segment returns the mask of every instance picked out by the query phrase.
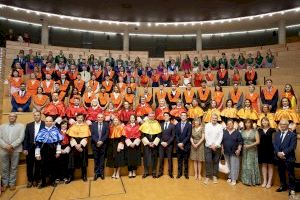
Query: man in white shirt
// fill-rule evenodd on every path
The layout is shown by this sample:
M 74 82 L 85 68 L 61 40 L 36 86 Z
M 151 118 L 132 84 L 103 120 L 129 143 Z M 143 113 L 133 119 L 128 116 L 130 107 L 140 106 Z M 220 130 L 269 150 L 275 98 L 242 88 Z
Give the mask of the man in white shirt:
M 0 126 L 0 158 L 2 170 L 2 179 L 3 189 L 2 189 L 4 192 L 9 185 L 11 191 L 16 189 L 16 180 L 17 170 L 19 159 L 19 154 L 22 150 L 22 142 L 24 138 L 24 127 L 21 123 L 16 123 L 17 116 L 16 113 L 10 113 L 8 117 L 9 118 L 9 122 L 8 124 L 4 124 Z
M 91 79 L 91 75 L 89 71 L 87 71 L 87 68 L 84 64 L 82 67 L 82 72 L 80 72 L 82 80 L 85 82 L 86 85 Z
M 205 127 L 205 152 L 206 174 L 206 178 L 204 182 L 207 185 L 209 180 L 212 176 L 214 184 L 215 183 L 217 183 L 218 168 L 220 156 L 221 156 L 221 144 L 223 136 L 223 129 L 222 125 L 218 123 L 218 115 L 214 113 L 212 115 L 211 122 L 206 124 Z

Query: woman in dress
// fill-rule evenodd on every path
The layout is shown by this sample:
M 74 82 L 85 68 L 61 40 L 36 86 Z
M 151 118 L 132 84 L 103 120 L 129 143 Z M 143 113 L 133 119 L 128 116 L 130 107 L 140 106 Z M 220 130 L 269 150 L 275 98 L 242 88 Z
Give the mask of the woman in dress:
M 126 139 L 125 138 L 126 148 L 126 159 L 128 167 L 129 177 L 130 178 L 134 178 L 136 177 L 136 173 L 137 167 L 141 165 L 141 150 L 140 146 L 141 138 L 140 140 L 141 134 L 138 127 L 140 127 L 137 122 L 136 124 L 136 119 L 134 115 L 132 115 L 131 114 L 129 123 L 124 127 L 124 131 Z
M 258 68 L 262 68 L 263 66 L 263 58 L 260 52 L 261 51 L 257 51 L 257 54 L 255 58 L 255 67 Z
M 208 57 L 208 55 L 206 55 L 203 60 L 202 62 L 203 64 L 202 68 L 203 66 L 203 70 L 208 70 L 206 69 L 210 68 L 210 61 Z
M 182 65 L 181 66 L 183 71 L 187 70 L 190 71 L 191 69 L 191 61 L 188 54 L 186 54 L 184 60 L 183 58 Z
M 43 89 L 42 87 L 38 87 L 37 92 L 38 93 L 32 96 L 33 110 L 34 111 L 42 112 L 43 108 L 47 105 L 49 101 L 49 97 L 48 96 L 43 94 Z
M 270 123 L 268 118 L 264 117 L 261 121 L 261 126 L 258 130 L 258 131 L 260 138 L 260 143 L 258 146 L 258 160 L 259 162 L 262 166 L 262 172 L 263 180 L 262 187 L 266 187 L 268 189 L 270 188 L 272 184 L 273 172 L 274 154 L 273 141 L 273 137 L 276 131 L 276 130 L 270 127 Z
M 220 110 L 222 110 L 223 106 L 223 103 L 224 93 L 221 86 L 220 85 L 216 85 L 215 88 L 214 97 L 212 98 L 216 101 L 217 105 L 217 108 Z
M 269 122 L 271 128 L 276 128 L 277 126 L 276 121 L 275 123 L 274 113 L 272 113 L 271 114 L 269 105 L 265 104 L 262 107 L 262 112 L 259 114 L 257 122 L 257 126 L 260 127 L 261 127 L 261 121 L 264 117 L 268 118 Z
M 242 136 L 244 143 L 242 156 L 242 160 L 241 179 L 242 183 L 246 185 L 253 186 L 257 185 L 261 183 L 259 167 L 258 163 L 257 146 L 260 142 L 260 138 L 258 133 L 253 127 L 253 123 L 251 119 L 246 119 L 244 123 L 246 127 L 242 131 Z
M 269 68 L 276 66 L 275 65 L 275 59 L 273 55 L 272 54 L 271 50 L 269 49 L 268 49 L 265 61 L 266 61 L 266 62 L 265 66 Z
M 211 103 L 211 108 L 208 109 L 204 115 L 203 120 L 203 122 L 207 123 L 211 121 L 211 118 L 213 113 L 217 115 L 218 117 L 218 121 L 221 121 L 221 115 L 220 117 L 221 112 L 220 111 L 217 107 L 217 104 L 215 100 L 212 100 Z
M 237 112 L 238 112 L 237 107 L 236 109 L 233 105 L 233 101 L 230 99 L 229 98 L 226 102 L 226 106 L 222 111 L 220 115 L 221 115 L 221 117 L 222 121 L 226 123 L 227 125 L 227 121 L 230 119 L 235 121 L 233 122 L 237 123 L 238 119 Z
M 298 109 L 297 104 L 297 98 L 295 94 L 294 90 L 291 84 L 286 84 L 283 92 L 282 93 L 282 98 L 286 97 L 287 98 L 288 98 L 291 104 L 291 109 L 295 110 Z
M 245 99 L 247 99 L 251 101 L 251 105 L 254 110 L 258 113 L 260 112 L 260 97 L 259 93 L 255 92 L 255 87 L 252 83 L 250 86 L 249 84 L 249 93 L 248 93 L 245 95 Z
M 194 124 L 194 126 L 192 130 L 192 135 L 190 139 L 191 143 L 191 146 L 190 159 L 194 161 L 195 180 L 200 180 L 202 179 L 201 172 L 202 166 L 202 162 L 205 160 L 204 155 L 204 131 L 204 127 L 201 123 L 201 119 L 199 118 L 195 118 L 193 122 Z
M 291 104 L 288 98 L 285 97 L 281 99 L 281 105 L 279 109 L 278 108 L 274 116 L 275 118 L 275 122 L 279 122 L 283 119 L 284 119 L 288 120 L 290 124 L 289 123 L 289 128 L 292 132 L 293 131 L 296 129 L 296 125 L 300 123 L 300 119 L 298 113 L 290 107 Z
M 236 68 L 237 64 L 237 59 L 235 58 L 235 54 L 233 53 L 232 55 L 231 53 L 231 57 L 228 64 L 229 65 L 229 69 L 232 69 Z
M 124 132 L 124 126 L 117 117 L 113 119 L 113 123 L 110 127 L 108 144 L 107 155 L 107 164 L 106 162 L 107 167 L 115 169 L 114 170 L 112 177 L 116 179 L 120 178 L 120 167 L 126 166 L 125 165 L 125 158 L 124 143 L 125 139 Z

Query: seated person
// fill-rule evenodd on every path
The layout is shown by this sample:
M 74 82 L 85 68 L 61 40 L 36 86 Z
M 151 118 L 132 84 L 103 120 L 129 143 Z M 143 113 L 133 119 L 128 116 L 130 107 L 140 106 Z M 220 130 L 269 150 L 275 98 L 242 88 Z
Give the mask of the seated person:
M 52 101 L 46 105 L 43 111 L 43 114 L 46 116 L 50 116 L 54 119 L 56 123 L 60 124 L 62 120 L 62 119 L 65 115 L 65 107 L 63 103 L 59 100 L 59 96 L 58 93 L 53 92 L 51 97 Z
M 211 102 L 211 106 L 206 112 L 203 117 L 203 122 L 207 123 L 211 122 L 211 118 L 213 113 L 217 115 L 218 117 L 218 121 L 221 121 L 221 115 L 220 117 L 221 113 L 220 111 L 217 107 L 217 104 L 215 100 L 212 100 Z
M 98 114 L 103 112 L 103 110 L 101 108 L 97 99 L 93 99 L 91 102 L 91 106 L 88 108 L 87 109 L 86 122 L 89 126 L 90 125 L 94 122 L 97 121 L 97 116 Z
M 43 112 L 42 111 L 44 108 L 49 102 L 49 98 L 48 96 L 43 94 L 43 89 L 42 87 L 38 87 L 37 92 L 37 94 L 32 95 L 33 109 L 34 113 L 35 111 L 39 112 Z
M 73 106 L 69 106 L 66 110 L 66 115 L 68 119 L 70 124 L 74 124 L 75 122 L 76 117 L 78 114 L 85 115 L 86 115 L 86 109 L 82 106 L 80 106 L 80 100 L 79 98 L 75 98 L 74 100 L 74 104 Z
M 52 89 L 53 91 L 54 83 L 55 83 L 53 79 L 52 81 L 52 76 L 50 74 L 46 74 L 46 79 L 41 82 L 41 87 L 43 88 L 44 94 L 45 94 L 50 97 L 51 95 Z
M 178 120 L 176 121 L 180 121 L 181 112 L 182 113 L 186 113 L 186 110 L 183 104 L 182 100 L 179 99 L 177 102 L 176 106 L 171 109 L 170 114 L 173 117 L 171 118 Z
M 192 101 L 191 107 L 190 105 L 188 108 L 188 113 L 187 111 L 188 118 L 191 120 L 189 121 L 193 121 L 195 118 L 199 118 L 203 116 L 204 115 L 204 111 L 203 110 L 199 105 L 198 100 L 194 98 Z
M 22 83 L 20 86 L 20 91 L 13 93 L 11 99 L 12 108 L 12 112 L 29 112 L 30 110 L 31 99 L 31 95 L 26 91 L 26 87 L 25 83 Z
M 159 104 L 155 111 L 155 119 L 161 122 L 164 121 L 164 113 L 169 113 L 169 109 L 166 103 L 165 99 L 160 99 L 159 102 Z

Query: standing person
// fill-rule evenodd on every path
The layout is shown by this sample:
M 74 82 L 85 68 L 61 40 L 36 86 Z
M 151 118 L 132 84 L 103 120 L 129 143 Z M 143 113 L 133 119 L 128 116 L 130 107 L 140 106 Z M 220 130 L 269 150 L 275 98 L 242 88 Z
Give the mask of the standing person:
M 204 127 L 202 123 L 200 118 L 196 118 L 193 120 L 194 126 L 192 130 L 191 141 L 191 148 L 190 159 L 194 161 L 194 165 L 195 177 L 196 180 L 200 180 L 202 179 L 201 172 L 202 166 L 202 162 L 205 160 L 204 155 L 204 140 L 205 136 L 204 131 Z
M 88 142 L 88 137 L 91 135 L 89 127 L 84 121 L 84 117 L 81 113 L 76 116 L 76 123 L 71 126 L 68 130 L 66 134 L 70 136 L 70 142 L 71 150 L 69 160 L 69 167 L 72 171 L 71 176 L 71 180 L 73 179 L 74 175 L 75 168 L 81 168 L 81 177 L 85 183 L 87 181 L 87 177 L 88 155 L 88 150 L 87 146 Z
M 266 88 L 263 88 L 261 91 L 260 97 L 261 97 L 262 104 L 266 104 L 269 105 L 270 111 L 271 113 L 275 113 L 275 112 L 277 109 L 277 105 L 279 97 L 278 93 L 278 89 L 273 86 L 272 83 L 273 81 L 270 79 L 265 80 Z
M 251 119 L 246 119 L 244 123 L 245 128 L 242 132 L 242 137 L 244 141 L 244 143 L 242 155 L 243 155 L 242 159 L 241 180 L 243 184 L 252 186 L 260 184 L 261 180 L 260 179 L 260 174 L 258 162 L 257 150 L 257 146 L 260 142 L 260 138 L 258 132 L 254 129 L 253 128 L 253 123 Z
M 144 163 L 144 173 L 142 177 L 145 178 L 150 175 L 149 174 L 149 168 L 152 167 L 152 176 L 153 178 L 157 178 L 156 173 L 157 164 L 158 152 L 158 145 L 160 141 L 160 135 L 162 131 L 159 123 L 155 118 L 155 114 L 153 111 L 149 113 L 147 121 L 146 119 L 142 125 L 141 125 L 139 130 L 142 132 L 142 140 L 144 147 L 144 155 L 143 159 Z
M 258 131 L 260 138 L 260 143 L 258 146 L 258 160 L 261 165 L 262 163 L 262 170 L 263 180 L 262 187 L 266 187 L 268 189 L 271 187 L 272 183 L 273 174 L 274 154 L 273 141 L 273 137 L 276 131 L 275 129 L 270 127 L 270 123 L 269 118 L 265 117 L 261 119 L 261 126 L 258 130 Z
M 176 148 L 178 163 L 178 173 L 177 178 L 179 178 L 182 176 L 183 166 L 183 161 L 184 163 L 184 175 L 186 179 L 189 179 L 188 170 L 189 154 L 190 156 L 191 143 L 190 139 L 192 134 L 192 126 L 187 120 L 187 114 L 186 112 L 182 112 L 180 116 L 181 121 L 180 122 L 176 124 L 175 130 L 176 140 Z
M 205 126 L 205 148 L 206 178 L 203 184 L 208 184 L 210 178 L 212 177 L 213 179 L 213 183 L 218 183 L 217 177 L 218 173 L 219 160 L 221 155 L 221 144 L 223 136 L 223 129 L 222 125 L 218 123 L 218 115 L 214 113 L 213 113 L 211 118 L 211 122 L 207 123 Z
M 162 176 L 163 175 L 164 159 L 165 155 L 167 156 L 168 162 L 168 174 L 170 178 L 174 178 L 173 175 L 173 166 L 172 153 L 174 144 L 175 134 L 175 125 L 171 123 L 170 118 L 170 114 L 167 112 L 166 111 L 163 115 L 164 119 L 164 122 L 161 122 L 162 133 L 161 137 L 161 141 L 159 147 L 159 169 L 158 178 Z
M 19 159 L 19 153 L 22 152 L 22 142 L 24 138 L 24 126 L 21 124 L 16 122 L 17 118 L 17 113 L 10 113 L 8 117 L 9 121 L 8 125 L 7 123 L 0 126 L 0 156 L 2 172 L 2 185 L 3 183 L 2 191 L 6 190 L 9 185 L 11 191 L 16 189 L 16 182 L 17 170 Z
M 36 145 L 35 154 L 36 159 L 41 161 L 41 177 L 42 181 L 40 185 L 38 186 L 39 190 L 47 185 L 46 180 L 48 176 L 49 178 L 49 182 L 52 186 L 56 187 L 57 183 L 55 180 L 58 174 L 58 169 L 59 171 L 57 160 L 58 159 L 61 153 L 61 147 L 60 143 L 63 139 L 63 138 L 58 129 L 54 124 L 55 124 L 52 117 L 48 116 L 45 120 L 45 127 L 40 130 L 37 134 L 35 138 Z
M 224 153 L 226 163 L 228 164 L 229 168 L 229 174 L 227 182 L 231 184 L 232 185 L 236 185 L 236 182 L 239 176 L 240 162 L 240 156 L 242 148 L 243 142 L 242 136 L 240 132 L 238 130 L 234 129 L 234 122 L 232 119 L 228 119 L 230 120 L 227 120 L 227 127 L 223 132 L 222 149 Z
M 295 193 L 295 174 L 294 169 L 296 157 L 295 159 L 295 152 L 297 144 L 297 136 L 295 133 L 288 130 L 289 122 L 286 120 L 281 120 L 279 124 L 280 128 L 280 131 L 275 134 L 274 142 L 273 145 L 274 145 L 275 157 L 278 163 L 278 169 L 280 180 L 281 186 L 275 191 L 280 192 L 285 191 L 287 190 L 286 175 L 286 170 L 288 173 L 289 182 L 288 187 L 289 191 L 289 195 L 294 195 Z
M 105 117 L 101 112 L 97 116 L 97 121 L 92 124 L 91 129 L 91 145 L 93 150 L 94 162 L 94 181 L 96 181 L 99 177 L 103 180 L 105 178 L 104 173 L 106 144 L 109 132 L 109 128 L 108 124 L 104 121 Z
M 68 122 L 67 120 L 63 120 L 61 124 L 60 132 L 62 136 L 63 139 L 62 140 L 60 143 L 61 147 L 61 153 L 58 159 L 58 165 L 60 169 L 58 171 L 58 175 L 56 181 L 57 184 L 59 181 L 63 181 L 66 184 L 70 183 L 70 172 L 68 164 L 69 164 L 69 154 L 71 150 L 70 143 L 70 139 L 68 135 L 66 134 L 68 129 Z
M 110 127 L 108 143 L 107 156 L 107 161 L 106 166 L 107 166 L 114 169 L 113 173 L 112 178 L 119 179 L 120 177 L 120 168 L 125 166 L 125 156 L 124 145 L 125 139 L 124 130 L 124 126 L 116 116 L 113 120 L 112 124 Z
M 33 186 L 36 187 L 40 179 L 40 162 L 35 159 L 35 150 L 36 146 L 35 142 L 35 138 L 37 134 L 41 129 L 45 127 L 45 122 L 41 120 L 41 113 L 39 112 L 34 112 L 34 121 L 27 124 L 25 130 L 25 134 L 23 144 L 23 153 L 26 157 L 27 180 L 27 188 L 29 188 Z
M 126 150 L 127 156 L 126 156 L 129 174 L 129 178 L 134 178 L 136 177 L 136 173 L 137 167 L 141 165 L 141 150 L 140 145 L 141 139 L 140 141 L 141 134 L 139 130 L 139 126 L 136 122 L 136 117 L 132 114 L 129 119 L 129 120 L 128 124 L 124 127 L 125 138 L 126 136 L 125 142 L 127 147 Z

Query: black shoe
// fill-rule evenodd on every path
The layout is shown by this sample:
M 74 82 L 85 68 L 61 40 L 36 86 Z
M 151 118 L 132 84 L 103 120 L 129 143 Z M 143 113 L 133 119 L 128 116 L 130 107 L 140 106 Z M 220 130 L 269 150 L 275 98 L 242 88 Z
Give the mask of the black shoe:
M 160 172 L 157 176 L 157 178 L 159 178 L 164 175 L 161 173 Z
M 287 190 L 286 187 L 282 186 L 281 186 L 275 191 L 278 192 L 282 192 Z
M 187 175 L 184 176 L 186 177 L 184 178 L 189 179 L 189 176 Z
M 28 182 L 26 187 L 29 188 L 30 188 L 34 185 L 33 184 L 32 182 Z
M 178 179 L 181 178 L 182 175 L 178 174 L 176 178 Z
M 169 177 L 173 179 L 175 177 L 171 174 L 169 174 Z
M 144 178 L 145 178 L 149 176 L 149 174 L 145 174 L 141 177 Z
M 57 185 L 57 182 L 55 180 L 51 185 L 54 187 L 58 186 Z
M 157 178 L 156 174 L 153 174 L 152 176 L 153 178 Z
M 94 175 L 93 181 L 96 181 L 98 179 L 98 175 Z
M 100 175 L 100 177 L 103 181 L 105 178 L 105 176 L 104 175 Z
M 85 176 L 81 179 L 85 182 L 87 182 L 87 177 Z

